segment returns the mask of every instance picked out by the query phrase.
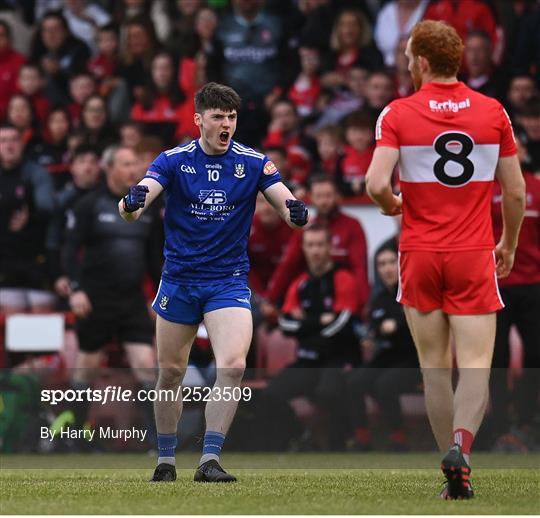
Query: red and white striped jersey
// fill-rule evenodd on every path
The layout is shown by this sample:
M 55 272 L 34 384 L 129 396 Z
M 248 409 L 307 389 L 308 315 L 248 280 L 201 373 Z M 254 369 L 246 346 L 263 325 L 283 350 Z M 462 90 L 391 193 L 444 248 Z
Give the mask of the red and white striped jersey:
M 448 251 L 486 249 L 494 249 L 491 216 L 491 196 L 496 166 L 499 158 L 516 154 L 515 141 L 509 117 L 498 101 L 473 91 L 461 82 L 449 83 L 426 83 L 416 94 L 391 102 L 380 114 L 376 127 L 376 144 L 399 149 L 400 184 L 403 200 L 403 217 L 400 250 Z

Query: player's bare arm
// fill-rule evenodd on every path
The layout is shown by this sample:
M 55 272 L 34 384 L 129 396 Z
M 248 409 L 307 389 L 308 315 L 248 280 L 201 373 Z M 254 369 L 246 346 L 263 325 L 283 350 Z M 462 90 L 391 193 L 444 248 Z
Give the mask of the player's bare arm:
M 509 275 L 513 265 L 515 253 L 517 247 L 520 227 L 523 219 L 525 207 L 525 182 L 522 174 L 517 155 L 499 158 L 496 171 L 496 176 L 501 187 L 502 195 L 502 205 L 503 231 L 499 242 L 496 247 L 495 253 L 497 262 L 497 277 L 503 278 Z
M 377 148 L 375 151 L 366 176 L 366 184 L 367 192 L 370 197 L 379 207 L 383 214 L 391 216 L 401 214 L 402 208 L 402 201 L 401 197 L 394 194 L 391 185 L 391 180 L 393 172 L 399 158 L 399 150 L 391 147 L 382 146 Z
M 118 206 L 120 215 L 124 220 L 129 222 L 137 220 L 157 197 L 160 195 L 163 190 L 163 186 L 157 181 L 150 178 L 145 178 L 136 185 L 132 187 L 127 195 L 119 201 Z M 133 203 L 138 204 L 139 208 L 130 211 L 130 208 L 135 208 L 125 204 Z
M 263 194 L 267 200 L 274 208 L 288 225 L 292 228 L 299 228 L 305 225 L 308 219 L 308 213 L 304 202 L 295 198 L 291 192 L 281 181 L 265 189 Z

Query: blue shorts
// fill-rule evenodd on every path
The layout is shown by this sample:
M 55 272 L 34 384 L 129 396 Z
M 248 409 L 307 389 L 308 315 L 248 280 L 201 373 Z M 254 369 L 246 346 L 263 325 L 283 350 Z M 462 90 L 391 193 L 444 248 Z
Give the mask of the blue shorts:
M 251 292 L 245 280 L 235 280 L 217 281 L 213 284 L 201 285 L 175 284 L 162 278 L 155 298 L 152 305 L 157 314 L 169 321 L 189 325 L 199 324 L 203 319 L 204 314 L 219 309 L 233 307 L 239 307 L 251 310 L 250 298 Z

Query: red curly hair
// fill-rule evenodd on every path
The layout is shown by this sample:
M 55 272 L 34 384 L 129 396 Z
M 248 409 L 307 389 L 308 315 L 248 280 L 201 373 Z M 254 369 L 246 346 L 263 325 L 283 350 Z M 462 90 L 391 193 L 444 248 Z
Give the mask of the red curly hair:
M 430 65 L 432 73 L 437 76 L 448 77 L 456 76 L 460 67 L 464 46 L 461 39 L 453 27 L 444 22 L 429 20 L 425 20 L 417 23 L 411 34 L 411 52 L 414 57 L 422 56 L 427 59 Z

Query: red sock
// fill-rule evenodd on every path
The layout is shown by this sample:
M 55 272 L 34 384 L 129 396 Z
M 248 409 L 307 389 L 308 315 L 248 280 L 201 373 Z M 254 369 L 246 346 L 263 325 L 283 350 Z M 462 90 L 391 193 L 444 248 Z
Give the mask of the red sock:
M 371 440 L 369 429 L 365 428 L 356 428 L 354 434 L 355 438 L 357 442 L 358 443 L 362 445 L 366 445 L 370 443 L 370 438 Z
M 471 432 L 463 428 L 459 428 L 454 431 L 454 443 L 460 445 L 463 453 L 467 455 L 470 455 L 472 444 L 474 440 L 474 436 Z

